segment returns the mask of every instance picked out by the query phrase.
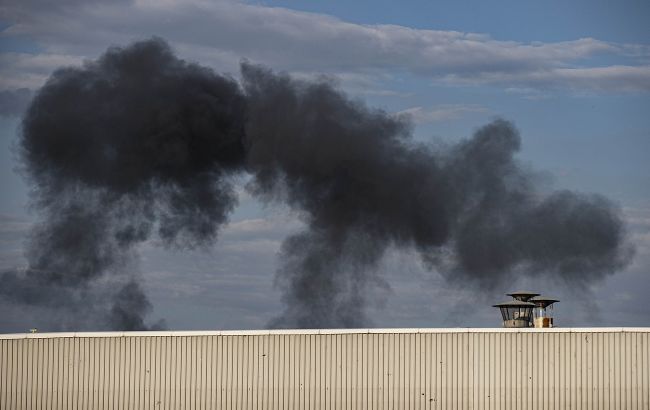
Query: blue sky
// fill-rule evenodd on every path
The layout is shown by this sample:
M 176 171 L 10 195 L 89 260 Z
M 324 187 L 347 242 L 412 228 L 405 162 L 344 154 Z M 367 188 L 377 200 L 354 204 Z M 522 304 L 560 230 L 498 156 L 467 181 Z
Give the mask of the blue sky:
M 603 300 L 600 314 L 582 301 L 564 302 L 558 309 L 559 322 L 575 325 L 650 325 L 650 307 L 643 307 L 650 284 L 650 102 L 650 4 L 646 1 L 472 1 L 258 1 L 197 1 L 48 2 L 32 1 L 6 2 L 0 8 L 0 162 L 0 269 L 25 264 L 20 249 L 34 215 L 27 210 L 28 190 L 17 172 L 12 149 L 26 95 L 39 89 L 53 69 L 99 56 L 109 45 L 124 45 L 156 34 L 168 40 L 180 56 L 237 76 L 238 62 L 244 58 L 305 78 L 326 74 L 348 93 L 386 111 L 411 115 L 416 126 L 414 132 L 419 141 L 457 141 L 497 116 L 512 120 L 523 134 L 521 161 L 545 175 L 549 187 L 605 194 L 624 208 L 630 239 L 638 250 L 632 265 L 591 289 Z M 281 309 L 280 295 L 273 282 L 277 251 L 284 236 L 300 228 L 301 222 L 286 209 L 264 209 L 242 190 L 241 204 L 214 250 L 181 254 L 159 248 L 154 241 L 141 248 L 137 268 L 155 305 L 154 317 L 165 317 L 172 328 L 260 328 Z M 458 305 L 469 295 L 444 283 L 436 273 L 426 271 L 411 255 L 393 251 L 380 268 L 392 289 L 379 297 L 372 314 L 376 326 L 470 326 L 499 324 L 491 309 L 473 310 L 457 319 Z M 0 301 L 17 318 L 0 320 L 0 331 L 15 331 L 38 314 Z M 567 301 L 575 292 L 557 284 L 529 281 L 513 284 L 556 294 Z M 507 289 L 486 296 L 481 303 L 496 302 Z

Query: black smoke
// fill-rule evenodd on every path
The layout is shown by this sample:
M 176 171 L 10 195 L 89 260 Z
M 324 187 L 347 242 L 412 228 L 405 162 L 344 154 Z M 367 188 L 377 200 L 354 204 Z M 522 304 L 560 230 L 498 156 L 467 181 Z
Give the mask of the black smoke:
M 365 325 L 366 296 L 383 281 L 375 272 L 389 247 L 417 249 L 425 263 L 448 279 L 477 286 L 495 286 L 512 275 L 541 274 L 574 283 L 589 284 L 625 266 L 630 256 L 618 207 L 602 196 L 562 191 L 544 194 L 537 187 L 535 175 L 515 160 L 522 139 L 512 123 L 500 119 L 482 127 L 470 138 L 453 146 L 435 147 L 413 141 L 410 122 L 350 98 L 329 83 L 300 81 L 259 66 L 242 63 L 241 82 L 176 58 L 165 41 L 154 39 L 119 48 L 110 48 L 98 61 L 56 71 L 35 97 L 24 118 L 19 148 L 25 173 L 34 190 L 33 203 L 41 218 L 26 249 L 29 265 L 24 272 L 5 272 L 0 283 L 0 296 L 28 304 L 55 304 L 69 292 L 82 293 L 107 277 L 125 277 L 118 289 L 109 291 L 107 306 L 95 309 L 110 329 L 147 329 L 144 316 L 151 307 L 133 274 L 124 276 L 139 244 L 156 234 L 168 246 L 186 248 L 209 247 L 237 204 L 232 178 L 245 172 L 252 176 L 248 189 L 262 201 L 288 203 L 307 224 L 306 230 L 284 240 L 277 280 L 284 292 L 285 311 L 271 324 L 277 327 L 352 327 Z M 86 299 L 81 296 L 72 308 L 81 309 Z
M 537 177 L 515 160 L 522 139 L 512 123 L 499 119 L 477 130 L 472 137 L 453 146 L 435 149 L 412 141 L 409 122 L 368 107 L 324 83 L 299 82 L 258 67 L 243 66 L 243 85 L 249 100 L 249 117 L 247 125 L 248 169 L 254 176 L 252 190 L 263 198 L 281 199 L 303 214 L 309 229 L 284 241 L 280 274 L 287 309 L 272 325 L 289 327 L 360 326 L 367 322 L 363 312 L 369 288 L 381 282 L 375 269 L 388 247 L 416 248 L 426 263 L 450 281 L 468 286 L 495 287 L 512 275 L 538 273 L 574 283 L 588 284 L 625 266 L 631 252 L 624 242 L 624 227 L 617 207 L 604 197 L 561 191 L 545 196 L 535 188 Z
M 29 239 L 26 254 L 29 265 L 22 273 L 11 272 L 4 276 L 25 282 L 21 287 L 49 294 L 42 301 L 69 309 L 71 316 L 85 310 L 85 304 L 72 303 L 67 293 L 87 293 L 92 285 L 107 274 L 122 275 L 133 258 L 135 247 L 150 238 L 155 231 L 167 246 L 190 248 L 210 245 L 237 202 L 229 177 L 236 171 L 240 173 L 244 158 L 243 142 L 245 98 L 238 84 L 233 79 L 216 75 L 211 70 L 177 59 L 163 40 L 155 39 L 123 48 L 111 48 L 102 57 L 79 68 L 64 68 L 56 71 L 37 94 L 24 117 L 19 148 L 24 172 L 33 190 L 32 200 L 40 218 Z M 146 328 L 143 319 L 128 316 L 146 313 L 149 303 L 140 289 L 132 284 L 138 279 L 131 274 L 120 285 L 110 284 L 96 303 L 106 303 L 100 319 L 90 325 L 118 329 Z M 5 297 L 18 298 L 23 296 L 3 281 L 0 290 Z

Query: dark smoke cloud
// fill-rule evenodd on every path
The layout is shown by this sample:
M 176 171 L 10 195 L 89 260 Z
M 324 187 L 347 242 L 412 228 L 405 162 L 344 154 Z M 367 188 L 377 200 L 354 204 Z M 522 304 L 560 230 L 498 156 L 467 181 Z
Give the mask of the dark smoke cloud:
M 236 197 L 228 176 L 242 167 L 244 153 L 242 142 L 245 99 L 235 80 L 214 74 L 211 70 L 178 60 L 162 40 L 155 39 L 122 49 L 112 47 L 98 61 L 86 63 L 83 68 L 66 68 L 56 71 L 36 96 L 23 120 L 20 148 L 25 175 L 33 188 L 33 203 L 41 218 L 29 240 L 26 255 L 30 265 L 23 274 L 11 273 L 4 276 L 23 280 L 24 286 L 0 286 L 0 292 L 8 296 L 16 289 L 47 289 L 53 285 L 66 289 L 82 290 L 107 273 L 120 274 L 133 258 L 134 246 L 147 240 L 155 230 L 167 245 L 189 248 L 208 245 L 216 238 L 219 228 L 236 204 Z M 128 279 L 121 289 L 109 289 L 113 300 L 105 309 L 104 326 L 117 329 L 145 328 L 143 319 L 125 313 L 146 313 L 148 304 L 144 294 Z M 66 306 L 70 303 L 65 292 L 52 291 L 46 299 Z M 83 304 L 69 309 L 84 309 Z
M 388 247 L 418 249 L 423 261 L 450 281 L 476 286 L 495 286 L 513 275 L 541 274 L 564 281 L 588 284 L 622 268 L 630 257 L 618 208 L 604 197 L 563 191 L 542 195 L 536 187 L 534 176 L 514 159 L 522 141 L 513 124 L 499 119 L 477 130 L 473 137 L 452 146 L 434 148 L 412 140 L 410 122 L 351 99 L 327 82 L 304 82 L 244 62 L 241 86 L 231 78 L 176 58 L 163 40 L 153 39 L 122 48 L 112 48 L 96 62 L 57 71 L 35 98 L 24 119 L 21 150 L 25 172 L 34 189 L 34 204 L 43 221 L 34 229 L 27 251 L 29 266 L 25 272 L 3 274 L 0 295 L 29 304 L 55 303 L 70 292 L 82 292 L 107 277 L 120 277 L 134 258 L 136 247 L 156 232 L 166 245 L 187 248 L 211 245 L 236 204 L 231 177 L 245 172 L 253 176 L 248 189 L 263 201 L 288 203 L 307 222 L 307 229 L 284 240 L 277 280 L 284 292 L 285 311 L 270 324 L 275 327 L 351 327 L 367 325 L 365 309 L 372 290 L 385 285 L 376 270 Z M 143 318 L 151 308 L 134 275 L 127 275 L 119 290 L 110 290 L 107 305 L 96 309 L 110 328 L 129 329 L 149 328 Z
M 286 311 L 272 325 L 279 326 L 317 327 L 326 326 L 360 326 L 367 322 L 364 311 L 368 287 L 380 282 L 375 269 L 388 247 L 415 247 L 429 266 L 451 281 L 483 287 L 499 285 L 512 274 L 540 274 L 555 276 L 567 281 L 589 283 L 623 267 L 631 253 L 624 243 L 624 227 L 616 206 L 603 197 L 562 191 L 543 197 L 535 188 L 535 176 L 513 158 L 521 146 L 520 135 L 511 123 L 500 119 L 479 129 L 473 137 L 454 146 L 438 149 L 417 144 L 412 140 L 408 122 L 350 99 L 327 84 L 299 82 L 258 67 L 243 66 L 244 87 L 249 98 L 249 118 L 247 132 L 249 142 L 248 167 L 254 175 L 254 191 L 266 198 L 284 200 L 305 215 L 310 230 L 288 239 L 283 246 L 280 280 L 285 290 Z
M 152 307 L 146 296 L 137 282 L 131 281 L 123 286 L 115 296 L 110 313 L 109 322 L 118 325 L 120 330 L 130 331 L 147 329 L 154 330 L 163 330 L 166 326 L 164 320 L 160 320 L 156 324 L 149 326 L 144 323 L 144 316 L 151 311 Z

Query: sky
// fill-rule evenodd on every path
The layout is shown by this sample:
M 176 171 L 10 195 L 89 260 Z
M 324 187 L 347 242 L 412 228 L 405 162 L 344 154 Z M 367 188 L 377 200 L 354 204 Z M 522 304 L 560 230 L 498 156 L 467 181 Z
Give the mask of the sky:
M 20 128 L 20 118 L 30 99 L 57 67 L 79 65 L 102 54 L 107 48 L 157 36 L 166 39 L 180 57 L 237 77 L 242 59 L 302 78 L 327 78 L 351 96 L 390 113 L 411 115 L 416 140 L 457 142 L 496 117 L 513 121 L 523 136 L 519 160 L 542 175 L 548 189 L 565 189 L 605 195 L 621 207 L 626 222 L 628 238 L 637 251 L 629 266 L 583 290 L 531 276 L 482 294 L 445 282 L 438 272 L 427 270 L 412 251 L 391 249 L 378 268 L 386 284 L 374 294 L 369 314 L 372 327 L 499 327 L 500 314 L 490 305 L 502 301 L 507 292 L 523 287 L 557 297 L 556 322 L 562 326 L 650 326 L 650 173 L 650 25 L 650 4 L 646 1 L 402 1 L 250 1 L 152 0 L 101 2 L 68 0 L 55 2 L 7 0 L 0 8 L 0 270 L 26 265 L 23 244 L 36 217 L 29 201 L 29 189 L 21 176 L 14 147 Z M 140 247 L 134 265 L 153 304 L 152 319 L 164 318 L 171 329 L 263 329 L 282 309 L 281 293 L 276 282 L 277 257 L 283 239 L 305 224 L 289 207 L 261 205 L 245 190 L 245 177 L 239 184 L 239 205 L 213 248 L 189 251 L 166 249 L 154 238 Z M 47 326 L 36 311 L 1 300 L 0 333 Z

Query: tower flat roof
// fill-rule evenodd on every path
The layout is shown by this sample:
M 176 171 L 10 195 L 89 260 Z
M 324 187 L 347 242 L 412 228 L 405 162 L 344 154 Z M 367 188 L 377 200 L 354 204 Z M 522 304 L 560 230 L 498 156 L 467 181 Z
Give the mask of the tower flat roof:
M 517 296 L 539 296 L 540 294 L 535 292 L 525 291 L 515 291 L 517 292 L 513 292 L 506 294 L 506 295 L 514 297 Z
M 535 307 L 534 303 L 519 301 L 521 300 L 512 300 L 493 305 L 493 307 Z

